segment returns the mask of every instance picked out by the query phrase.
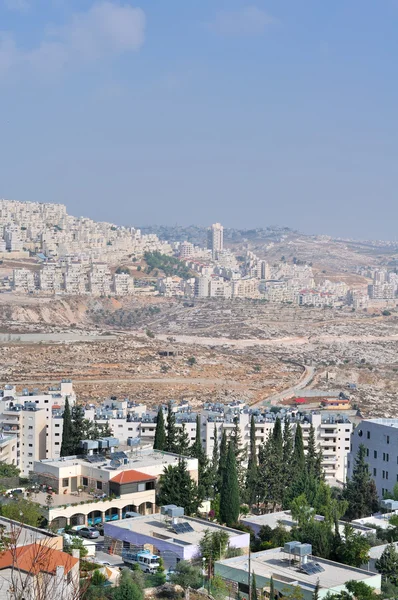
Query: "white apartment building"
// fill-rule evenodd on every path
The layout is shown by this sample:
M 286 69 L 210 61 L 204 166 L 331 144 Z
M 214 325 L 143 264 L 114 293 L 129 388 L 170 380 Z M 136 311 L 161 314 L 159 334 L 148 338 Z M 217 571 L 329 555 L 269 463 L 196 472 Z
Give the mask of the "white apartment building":
M 213 259 L 217 259 L 218 255 L 223 249 L 223 226 L 219 223 L 214 223 L 208 230 L 208 247 L 212 252 Z
M 23 476 L 28 476 L 33 467 L 34 460 L 44 459 L 50 456 L 59 456 L 62 440 L 62 420 L 57 422 L 53 417 L 53 412 L 59 412 L 64 406 L 67 396 L 72 407 L 76 399 L 71 380 L 63 380 L 59 386 L 41 393 L 37 389 L 30 393 L 26 388 L 21 395 L 17 393 L 15 386 L 7 385 L 0 393 L 0 430 L 4 436 L 12 436 L 16 441 L 14 451 L 8 447 L 7 451 L 9 458 L 4 457 L 6 461 L 19 467 Z M 0 457 L 3 455 L 0 442 Z
M 6 250 L 10 251 L 15 252 L 21 251 L 23 249 L 23 245 L 20 226 L 12 223 L 8 223 L 4 228 L 4 232 L 3 236 L 5 241 L 6 246 Z
M 323 466 L 326 478 L 331 483 L 345 481 L 347 468 L 347 456 L 350 450 L 350 440 L 353 429 L 353 425 L 345 415 L 329 411 L 308 413 L 299 413 L 296 409 L 281 412 L 282 419 L 285 415 L 291 420 L 293 432 L 297 423 L 302 425 L 304 443 L 306 447 L 311 422 L 315 430 L 315 437 L 318 448 L 322 450 L 323 458 Z M 126 405 L 122 411 L 116 404 L 110 403 L 115 408 L 93 408 L 84 416 L 100 424 L 108 422 L 114 434 L 120 441 L 127 444 L 139 439 L 143 442 L 153 443 L 156 429 L 156 412 L 147 413 L 145 405 L 131 406 Z M 214 445 L 215 429 L 217 429 L 217 437 L 219 443 L 224 429 L 229 437 L 235 427 L 235 421 L 238 421 L 243 447 L 248 446 L 250 439 L 250 426 L 252 413 L 249 408 L 242 403 L 237 402 L 229 405 L 218 404 L 205 404 L 204 410 L 200 412 L 201 420 L 201 438 L 206 455 L 211 458 Z M 173 405 L 178 429 L 184 424 L 191 442 L 195 441 L 197 413 L 192 411 L 188 405 Z M 258 447 L 266 441 L 268 435 L 272 432 L 275 422 L 275 415 L 271 413 L 260 414 L 257 410 L 255 414 L 256 428 L 256 442 Z M 164 415 L 167 423 L 167 412 L 164 406 Z
M 105 296 L 111 294 L 111 276 L 109 268 L 106 263 L 93 263 L 89 272 L 88 278 L 89 286 L 89 291 L 92 295 L 99 296 Z
M 380 498 L 382 498 L 385 492 L 392 492 L 394 486 L 398 481 L 398 419 L 380 418 L 363 420 L 355 429 L 351 439 L 351 450 L 348 457 L 348 477 L 352 477 L 355 461 L 358 451 L 360 445 L 364 445 L 366 450 L 366 460 L 368 464 L 370 474 L 374 481 Z
M 61 291 L 63 282 L 63 277 L 62 268 L 59 263 L 45 263 L 41 268 L 38 275 L 39 281 L 39 286 L 41 291 L 52 293 L 57 293 Z
M 35 282 L 34 272 L 28 269 L 22 268 L 13 269 L 12 285 L 12 289 L 18 292 L 28 293 L 34 291 L 36 287 Z
M 258 280 L 253 278 L 244 278 L 231 281 L 232 287 L 232 298 L 259 298 Z
M 219 298 L 230 299 L 232 296 L 232 283 L 223 279 L 222 277 L 212 276 L 209 283 L 209 296 L 213 298 Z
M 127 273 L 115 273 L 113 277 L 113 291 L 116 296 L 123 296 L 130 295 L 134 294 L 134 279 Z
M 187 259 L 193 256 L 194 254 L 194 245 L 189 242 L 185 241 L 180 244 L 179 249 L 179 255 L 181 259 Z
M 86 270 L 81 262 L 72 262 L 68 264 L 64 273 L 64 280 L 63 284 L 65 292 L 72 295 L 79 295 L 87 293 L 87 277 Z
M 396 285 L 391 283 L 375 283 L 368 286 L 368 293 L 370 298 L 377 300 L 394 299 L 396 296 Z

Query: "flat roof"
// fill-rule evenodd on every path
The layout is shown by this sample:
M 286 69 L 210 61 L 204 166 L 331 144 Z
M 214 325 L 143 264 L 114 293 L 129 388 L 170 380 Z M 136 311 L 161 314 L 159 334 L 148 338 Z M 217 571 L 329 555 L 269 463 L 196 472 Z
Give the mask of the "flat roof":
M 347 581 L 352 580 L 360 581 L 368 578 L 374 574 L 367 571 L 316 557 L 309 557 L 309 561 L 317 562 L 324 570 L 318 573 L 310 574 L 302 573 L 296 565 L 289 566 L 288 561 L 289 554 L 285 553 L 281 547 L 273 549 L 251 554 L 251 569 L 257 576 L 261 577 L 268 578 L 272 575 L 275 580 L 281 580 L 287 584 L 297 582 L 300 587 L 310 586 L 315 587 L 318 581 L 321 588 L 328 589 L 338 586 L 343 586 Z M 217 561 L 216 565 L 218 564 L 229 568 L 248 572 L 248 555 Z
M 127 456 L 128 460 L 128 464 L 122 464 L 115 469 L 113 468 L 116 472 L 133 469 L 139 471 L 158 465 L 160 466 L 177 465 L 180 455 L 155 450 L 151 447 L 146 448 L 141 448 L 130 452 L 123 450 Z M 66 467 L 71 467 L 77 464 L 99 468 L 103 468 L 109 470 L 112 466 L 112 452 L 108 458 L 101 455 L 93 455 L 99 457 L 99 461 L 91 462 L 89 457 L 68 457 L 56 459 L 44 459 L 36 462 L 59 468 Z M 184 457 L 189 466 L 190 461 L 197 460 L 190 457 Z
M 134 533 L 156 538 L 182 546 L 197 546 L 202 539 L 206 530 L 221 530 L 227 532 L 230 537 L 239 535 L 244 536 L 249 536 L 246 532 L 241 531 L 219 525 L 215 523 L 187 516 L 178 517 L 177 521 L 179 525 L 183 523 L 188 523 L 192 527 L 193 531 L 177 533 L 174 532 L 171 518 L 159 513 L 149 515 L 116 521 L 104 525 L 110 525 L 114 528 L 133 531 Z

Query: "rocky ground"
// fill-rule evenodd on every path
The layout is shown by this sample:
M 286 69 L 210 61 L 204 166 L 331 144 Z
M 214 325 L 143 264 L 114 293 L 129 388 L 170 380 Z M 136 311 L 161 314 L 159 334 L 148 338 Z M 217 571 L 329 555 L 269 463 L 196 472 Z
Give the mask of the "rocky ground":
M 295 384 L 302 371 L 301 364 L 312 364 L 317 371 L 312 387 L 327 389 L 346 389 L 349 382 L 357 384 L 357 391 L 351 393 L 352 399 L 366 416 L 395 416 L 398 409 L 398 313 L 394 310 L 390 316 L 367 312 L 353 312 L 349 309 L 313 309 L 251 301 L 213 301 L 189 303 L 158 298 L 125 300 L 74 298 L 44 299 L 0 295 L 0 330 L 17 332 L 44 331 L 115 333 L 116 339 L 50 344 L 1 343 L 0 382 L 34 385 L 56 382 L 63 377 L 71 377 L 82 400 L 100 399 L 112 395 L 127 397 L 153 404 L 172 398 L 178 399 L 187 398 L 196 406 L 209 399 L 226 400 L 241 398 L 250 403 L 261 401 L 276 392 Z M 182 352 L 179 357 L 161 358 L 158 352 L 170 347 Z M 187 360 L 192 357 L 196 359 L 192 366 Z

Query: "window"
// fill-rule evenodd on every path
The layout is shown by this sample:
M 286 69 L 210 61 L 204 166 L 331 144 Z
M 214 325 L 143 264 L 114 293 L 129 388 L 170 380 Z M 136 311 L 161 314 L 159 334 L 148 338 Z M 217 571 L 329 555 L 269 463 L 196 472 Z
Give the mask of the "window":
M 387 444 L 391 443 L 390 442 L 390 435 L 389 437 L 387 434 L 386 439 Z
M 366 448 L 366 456 L 369 457 L 369 450 L 370 449 Z
M 98 490 L 102 490 L 103 486 L 102 481 L 97 481 L 96 483 L 96 487 Z
M 31 426 L 28 426 L 28 430 L 33 430 L 33 426 L 29 425 Z
M 48 400 L 44 400 L 44 403 L 47 404 L 48 404 Z
M 55 424 L 55 427 L 60 427 L 60 424 Z
M 385 472 L 383 469 L 382 474 L 382 478 L 385 479 Z
M 55 446 L 59 446 L 61 444 L 59 442 L 55 442 Z
M 358 436 L 361 437 L 362 437 L 363 433 L 363 432 L 360 428 L 358 431 Z
M 374 454 L 374 457 L 376 460 L 377 456 L 377 451 L 375 450 L 373 454 Z M 398 457 L 397 460 L 398 462 Z
M 373 476 L 376 476 L 377 474 L 377 469 L 375 468 L 373 468 Z
M 386 479 L 387 481 L 389 477 L 388 476 L 388 471 L 386 471 Z
M 59 433 L 55 433 L 55 436 L 58 437 L 61 435 Z
M 29 446 L 31 449 L 33 446 L 33 444 L 30 443 Z
M 367 431 L 367 439 L 370 439 L 370 433 L 371 432 Z
M 64 487 L 68 487 L 69 485 L 69 478 L 63 478 L 62 482 L 62 486 Z
M 146 487 L 146 484 L 144 483 L 138 483 L 138 492 L 145 491 Z
M 389 453 L 386 453 L 386 462 L 390 461 L 389 460 Z
M 87 477 L 83 477 L 82 480 L 82 485 L 84 486 L 88 486 L 88 479 Z

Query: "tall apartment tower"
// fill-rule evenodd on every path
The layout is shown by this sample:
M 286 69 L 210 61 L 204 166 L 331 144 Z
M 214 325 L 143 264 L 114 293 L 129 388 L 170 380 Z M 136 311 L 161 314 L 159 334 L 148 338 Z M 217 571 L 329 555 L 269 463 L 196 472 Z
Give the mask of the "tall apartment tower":
M 219 252 L 223 250 L 223 226 L 219 223 L 214 223 L 208 230 L 208 248 L 212 250 L 213 259 L 217 258 Z

